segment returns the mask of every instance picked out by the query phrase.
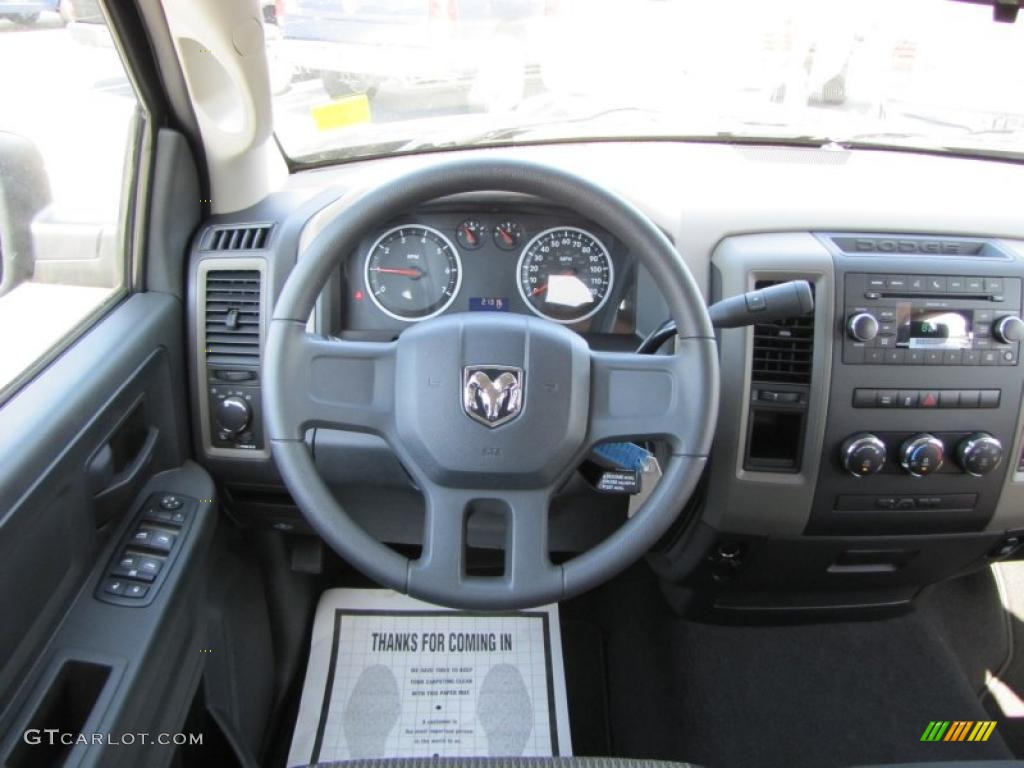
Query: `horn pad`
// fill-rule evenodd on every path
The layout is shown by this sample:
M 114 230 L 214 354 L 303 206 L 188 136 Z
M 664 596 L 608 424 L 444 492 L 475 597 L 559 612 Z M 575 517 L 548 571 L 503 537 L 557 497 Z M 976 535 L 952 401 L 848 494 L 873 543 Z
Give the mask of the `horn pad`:
M 399 337 L 395 379 L 396 429 L 401 451 L 436 482 L 451 487 L 544 487 L 562 474 L 581 448 L 586 433 L 589 407 L 590 359 L 588 346 L 580 336 L 557 324 L 528 316 L 491 313 L 464 313 L 432 319 L 409 328 Z

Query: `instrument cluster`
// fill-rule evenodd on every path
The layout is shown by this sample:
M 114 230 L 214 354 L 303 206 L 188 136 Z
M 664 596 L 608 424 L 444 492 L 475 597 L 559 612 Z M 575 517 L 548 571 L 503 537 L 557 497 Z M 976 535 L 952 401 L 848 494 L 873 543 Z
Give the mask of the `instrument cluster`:
M 449 312 L 494 311 L 530 313 L 581 332 L 633 335 L 635 331 L 635 263 L 618 241 L 600 227 L 572 215 L 540 210 L 434 210 L 406 215 L 369 235 L 345 263 L 344 331 L 401 331 L 403 327 Z

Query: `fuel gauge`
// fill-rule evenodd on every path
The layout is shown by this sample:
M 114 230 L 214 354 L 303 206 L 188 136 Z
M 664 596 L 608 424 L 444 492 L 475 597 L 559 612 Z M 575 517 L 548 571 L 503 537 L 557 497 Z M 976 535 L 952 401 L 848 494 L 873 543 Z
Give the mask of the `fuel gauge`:
M 456 238 L 460 246 L 467 250 L 474 250 L 482 246 L 486 239 L 487 235 L 487 231 L 483 224 L 477 220 L 471 219 L 462 222 L 457 228 L 456 233 Z
M 523 236 L 523 231 L 520 225 L 514 221 L 510 220 L 506 220 L 497 224 L 494 229 L 494 239 L 497 246 L 504 250 L 515 250 L 519 245 Z

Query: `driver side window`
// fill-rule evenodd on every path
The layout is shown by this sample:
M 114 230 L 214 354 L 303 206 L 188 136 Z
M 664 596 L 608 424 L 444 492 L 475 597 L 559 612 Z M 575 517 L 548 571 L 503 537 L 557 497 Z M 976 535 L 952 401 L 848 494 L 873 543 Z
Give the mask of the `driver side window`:
M 92 3 L 79 0 L 40 0 L 17 4 L 20 13 L 6 16 L 0 3 L 0 117 L 0 402 L 8 398 L 126 294 L 128 272 L 124 214 L 130 197 L 135 130 L 138 102 L 103 18 Z

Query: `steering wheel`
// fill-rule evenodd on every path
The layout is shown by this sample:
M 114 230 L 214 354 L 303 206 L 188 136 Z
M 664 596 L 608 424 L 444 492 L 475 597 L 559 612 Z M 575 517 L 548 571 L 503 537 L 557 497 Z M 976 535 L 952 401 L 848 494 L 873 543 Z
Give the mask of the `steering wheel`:
M 702 295 L 683 260 L 658 228 L 626 200 L 584 179 L 549 166 L 489 157 L 441 163 L 393 179 L 356 199 L 325 227 L 290 274 L 273 311 L 265 344 L 263 404 L 267 434 L 278 470 L 299 508 L 329 546 L 367 576 L 395 590 L 438 604 L 477 610 L 521 608 L 564 599 L 600 584 L 640 558 L 670 526 L 693 491 L 707 461 L 718 409 L 719 372 L 713 331 Z M 331 273 L 371 229 L 418 204 L 444 196 L 481 190 L 531 194 L 598 221 L 637 256 L 659 287 L 679 330 L 673 355 L 646 355 L 592 351 L 581 336 L 554 322 L 531 316 L 483 312 L 450 314 L 416 323 L 389 344 L 338 340 L 307 334 L 306 321 Z M 341 507 L 318 474 L 303 436 L 312 426 L 366 432 L 383 436 L 426 497 L 422 556 L 411 561 L 369 535 Z M 597 443 L 637 439 L 664 440 L 670 453 L 661 480 L 638 512 L 601 543 L 563 564 L 552 564 L 547 545 L 549 501 Z M 481 501 L 505 515 L 505 568 L 502 576 L 467 575 L 465 565 L 467 514 Z M 471 416 L 473 405 L 501 416 L 496 425 Z

